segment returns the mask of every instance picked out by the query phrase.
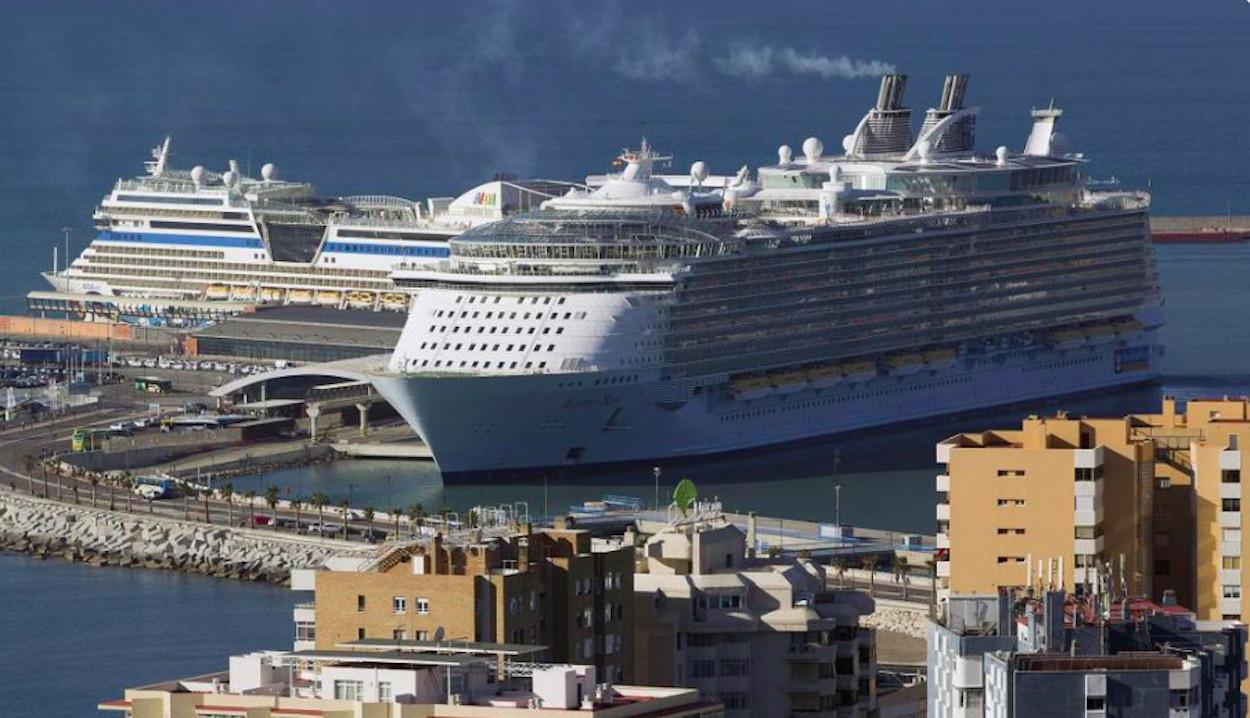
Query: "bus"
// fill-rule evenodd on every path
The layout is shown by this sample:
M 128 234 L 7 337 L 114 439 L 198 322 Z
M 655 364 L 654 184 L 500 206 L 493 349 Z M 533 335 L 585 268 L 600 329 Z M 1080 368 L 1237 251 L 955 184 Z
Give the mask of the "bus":
M 73 452 L 94 451 L 103 449 L 105 440 L 115 432 L 105 428 L 77 428 L 73 433 L 71 439 L 71 448 Z
M 134 492 L 142 497 L 156 500 L 174 497 L 178 492 L 178 484 L 176 479 L 167 476 L 153 475 L 142 475 L 134 478 Z

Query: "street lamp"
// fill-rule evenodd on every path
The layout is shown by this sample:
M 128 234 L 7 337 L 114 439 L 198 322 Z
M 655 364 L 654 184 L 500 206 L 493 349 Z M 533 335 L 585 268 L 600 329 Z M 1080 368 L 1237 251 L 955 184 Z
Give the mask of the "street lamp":
M 841 488 L 837 478 L 838 470 L 841 461 L 840 454 L 840 449 L 835 449 L 833 460 L 833 474 L 835 494 L 835 525 L 840 533 L 841 530 L 840 505 L 840 494 Z
M 661 469 L 658 465 L 652 469 L 655 481 L 654 505 L 655 511 L 660 512 L 659 499 L 659 485 L 661 474 Z

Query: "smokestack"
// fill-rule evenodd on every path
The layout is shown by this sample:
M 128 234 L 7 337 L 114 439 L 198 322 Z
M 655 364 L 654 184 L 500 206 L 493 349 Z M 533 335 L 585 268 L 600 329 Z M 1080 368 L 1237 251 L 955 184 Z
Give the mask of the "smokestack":
M 876 103 L 861 122 L 855 134 L 846 139 L 844 147 L 850 155 L 861 157 L 876 157 L 903 154 L 911 147 L 913 140 L 910 122 L 911 110 L 903 106 L 903 97 L 907 82 L 907 75 L 891 74 L 882 77 Z
M 746 544 L 746 558 L 755 558 L 756 554 L 757 538 L 757 518 L 754 511 L 748 513 Z
M 941 134 L 934 137 L 929 135 L 938 125 L 952 115 L 963 111 L 969 75 L 963 74 L 952 74 L 945 77 L 941 97 L 937 107 L 928 110 L 920 133 L 920 138 L 929 141 L 931 154 L 965 154 L 973 151 L 975 142 L 976 109 L 971 110 L 959 118 L 951 121 Z

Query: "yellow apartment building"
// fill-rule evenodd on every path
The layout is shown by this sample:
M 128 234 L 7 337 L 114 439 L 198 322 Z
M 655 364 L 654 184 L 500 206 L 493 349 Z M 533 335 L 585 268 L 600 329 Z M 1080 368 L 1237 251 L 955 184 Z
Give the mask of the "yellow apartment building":
M 440 535 L 420 543 L 396 547 L 374 560 L 339 561 L 317 571 L 293 574 L 292 589 L 315 591 L 315 601 L 295 609 L 297 649 L 333 650 L 354 642 L 451 640 L 547 646 L 543 660 L 593 665 L 608 681 L 626 680 L 633 667 L 633 597 L 634 547 L 592 539 L 587 531 L 550 529 L 486 539 L 467 537 L 452 541 Z
M 991 593 L 1001 586 L 1063 587 L 1073 591 L 1111 581 L 1111 590 L 1189 606 L 1200 620 L 1239 620 L 1250 611 L 1242 595 L 1242 504 L 1246 499 L 1241 478 L 1241 447 L 1250 441 L 1250 401 L 1243 399 L 1190 400 L 1182 410 L 1175 399 L 1165 398 L 1159 413 L 1107 418 L 1029 416 L 1018 429 L 963 433 L 938 443 L 937 511 L 939 600 L 954 593 Z

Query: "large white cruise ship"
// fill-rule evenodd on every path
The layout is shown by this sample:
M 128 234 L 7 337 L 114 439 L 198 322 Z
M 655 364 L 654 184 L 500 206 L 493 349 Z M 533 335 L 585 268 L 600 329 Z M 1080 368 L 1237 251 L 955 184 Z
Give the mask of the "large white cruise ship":
M 170 142 L 168 137 L 154 152 L 143 176 L 118 181 L 93 215 L 97 234 L 75 261 L 44 275 L 56 292 L 32 292 L 29 302 L 34 309 L 98 309 L 114 318 L 137 317 L 149 322 L 178 317 L 193 322 L 197 314 L 186 310 L 200 302 L 240 305 L 291 304 L 406 310 L 409 297 L 393 285 L 389 274 L 397 266 L 419 266 L 448 257 L 447 239 L 470 228 L 533 208 L 573 186 L 567 183 L 499 177 L 454 198 L 434 198 L 423 203 L 395 197 L 371 195 L 320 199 L 311 184 L 279 180 L 274 164 L 263 165 L 260 179 L 245 176 L 233 160 L 222 174 L 198 166 L 182 171 L 169 167 Z M 220 316 L 215 304 L 197 315 L 208 319 Z M 180 310 L 162 314 L 160 306 Z
M 780 443 L 914 419 L 1148 381 L 1156 377 L 1162 352 L 1155 335 L 1163 319 L 1147 218 L 1149 197 L 1138 193 L 1091 194 L 1084 186 L 1081 155 L 1069 153 L 1055 125 L 1062 112 L 1053 106 L 1033 111 L 1034 124 L 1021 153 L 1000 147 L 988 157 L 974 152 L 976 109 L 964 107 L 966 76 L 948 76 L 938 107 L 928 110 L 917 138 L 902 100 L 905 76 L 888 76 L 876 103 L 833 156 L 811 137 L 798 158 L 782 145 L 778 164 L 711 181 L 700 162 L 686 179 L 652 175 L 656 155 L 647 148 L 621 155 L 627 169 L 591 189 L 575 189 L 533 211 L 473 229 L 449 240 L 450 257 L 434 266 L 395 271 L 395 282 L 416 293 L 410 317 L 385 371 L 371 378 L 379 390 L 426 441 L 444 475 L 697 456 Z

